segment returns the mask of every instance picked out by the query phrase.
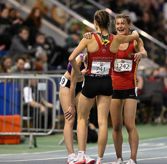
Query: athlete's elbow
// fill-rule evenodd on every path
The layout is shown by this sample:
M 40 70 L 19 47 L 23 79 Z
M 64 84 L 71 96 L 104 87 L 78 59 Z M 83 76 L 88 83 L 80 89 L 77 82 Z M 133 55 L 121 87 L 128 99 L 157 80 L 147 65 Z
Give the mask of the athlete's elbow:
M 74 60 L 75 59 L 71 56 L 69 56 L 68 60 L 71 64 Z
M 147 51 L 144 51 L 142 56 L 145 58 L 148 57 Z

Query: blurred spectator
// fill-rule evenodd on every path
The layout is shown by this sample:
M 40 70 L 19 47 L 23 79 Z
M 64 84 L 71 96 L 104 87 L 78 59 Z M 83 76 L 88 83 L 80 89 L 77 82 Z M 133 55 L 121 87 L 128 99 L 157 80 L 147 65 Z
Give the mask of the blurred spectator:
M 32 49 L 28 41 L 29 35 L 29 29 L 26 27 L 22 27 L 19 31 L 18 35 L 17 35 L 13 38 L 11 46 L 9 51 L 9 55 L 15 60 L 17 59 L 15 58 L 22 56 L 23 54 L 27 54 L 31 55 L 35 53 L 37 51 L 34 49 Z
M 45 6 L 45 1 L 43 0 L 36 0 L 35 4 L 34 5 L 35 8 L 39 8 L 42 13 L 42 15 L 46 15 L 48 12 L 48 8 L 46 4 Z
M 65 45 L 67 49 L 69 54 L 73 51 L 73 50 L 78 44 L 82 36 L 83 32 L 84 25 L 82 24 L 78 21 L 74 19 L 71 19 L 66 26 L 68 34 L 69 34 L 67 38 L 66 39 L 66 45 Z
M 7 56 L 6 56 L 2 58 L 1 61 L 0 72 L 3 73 L 10 73 L 11 71 L 12 65 L 12 61 L 11 57 Z
M 116 0 L 111 0 L 110 5 L 111 10 L 117 13 L 121 13 L 122 11 L 126 9 L 127 5 L 126 6 L 125 0 L 120 0 L 114 1 Z
M 53 104 L 50 103 L 42 97 L 41 96 L 40 100 L 38 100 L 39 102 L 36 101 L 37 97 L 36 98 L 37 90 L 38 80 L 34 79 L 30 79 L 32 80 L 29 80 L 29 84 L 28 85 L 24 87 L 24 97 L 25 103 L 27 103 L 32 107 L 39 108 L 41 112 L 45 112 L 46 110 L 46 108 L 53 108 Z M 36 89 L 36 93 L 35 91 Z
M 8 8 L 4 5 L 3 5 L 0 11 L 0 55 L 2 56 L 6 54 L 9 48 L 11 41 L 10 42 L 11 38 L 10 33 L 11 22 L 9 18 L 9 10 L 10 12 L 9 8 Z
M 9 18 L 9 9 L 6 7 L 4 7 L 1 12 L 0 15 L 0 34 L 4 33 L 8 33 L 11 25 L 11 22 Z
M 25 58 L 23 57 L 18 57 L 16 60 L 16 64 L 11 68 L 11 72 L 14 73 L 24 73 L 25 69 Z
M 138 22 L 137 20 L 136 26 L 141 28 L 143 30 L 147 32 L 147 33 L 151 33 L 155 30 L 151 27 L 154 26 L 153 20 L 154 21 L 152 17 L 152 14 L 150 14 L 150 11 L 145 11 L 147 12 L 144 12 L 140 20 Z
M 93 21 L 92 16 L 96 11 L 97 9 L 93 6 L 95 5 L 90 5 L 92 4 L 87 1 L 73 0 L 71 0 L 69 4 L 70 4 L 69 7 L 73 10 L 86 18 L 88 18 L 86 19 L 92 22 Z
M 44 33 L 39 32 L 36 36 L 35 41 L 34 48 L 35 48 L 40 51 L 45 51 L 47 55 L 48 56 L 52 56 L 52 54 L 55 48 L 55 44 L 53 39 L 52 43 L 49 43 L 48 40 L 49 36 L 47 39 Z
M 42 14 L 39 8 L 35 7 L 33 8 L 32 9 L 30 13 L 26 19 L 24 23 L 24 25 L 25 25 L 29 28 L 30 36 L 29 41 L 30 39 L 30 43 L 32 46 L 35 42 L 35 38 L 37 34 L 40 30 L 41 24 L 42 26 Z
M 9 18 L 11 22 L 10 33 L 10 34 L 12 37 L 18 33 L 20 28 L 22 27 L 24 19 L 23 21 L 23 19 L 20 14 L 20 12 L 13 8 L 10 9 Z
M 44 122 L 45 118 L 46 120 L 46 116 L 48 117 L 47 120 L 48 120 L 47 125 L 47 127 L 51 127 L 51 123 L 52 117 L 51 113 L 52 113 L 53 104 L 47 101 L 48 100 L 44 98 L 38 89 L 39 81 L 35 79 L 30 79 L 32 80 L 29 80 L 28 84 L 24 87 L 23 92 L 24 99 L 25 103 L 24 108 L 24 114 L 25 116 L 29 116 L 33 117 L 33 123 L 34 121 L 37 125 L 35 126 L 41 127 L 45 127 Z M 42 121 L 41 119 L 42 116 Z
M 42 53 L 42 59 L 45 56 L 45 68 L 47 68 L 47 69 L 43 69 L 45 70 L 49 69 L 50 70 L 56 69 L 56 68 L 60 66 L 61 68 L 65 68 L 66 66 L 68 55 L 68 53 L 66 49 L 65 48 L 58 45 L 56 43 L 53 37 L 52 36 L 48 36 L 46 37 L 44 33 L 39 32 L 36 36 L 34 47 L 35 48 L 37 52 L 36 53 L 36 57 L 38 58 L 35 65 L 37 64 L 37 70 L 41 70 L 44 67 L 41 67 L 42 62 L 40 58 L 39 60 L 38 54 L 40 54 Z M 46 67 L 46 65 L 48 63 L 48 66 Z M 46 62 L 46 57 L 47 59 L 47 63 Z
M 2 34 L 0 34 L 0 56 L 6 55 L 10 47 L 11 43 L 11 39 L 9 35 L 4 33 Z
M 33 60 L 30 56 L 25 54 L 24 56 L 23 54 L 24 60 L 25 58 L 25 63 L 24 67 L 26 71 L 32 71 L 33 69 Z
M 48 71 L 48 67 L 47 60 L 48 59 L 47 56 L 46 52 L 42 49 L 40 50 L 38 50 L 36 54 L 36 61 L 35 59 L 33 69 L 37 71 L 44 71 L 44 72 Z
M 52 6 L 50 10 L 52 19 L 53 19 L 55 24 L 61 28 L 64 29 L 64 28 L 69 16 L 65 10 L 61 8 L 54 5 L 55 6 Z
M 155 69 L 157 70 L 153 70 L 149 77 L 143 79 L 143 86 L 141 95 L 139 97 L 141 103 L 144 104 L 144 107 L 147 108 L 146 110 L 147 115 L 145 119 L 147 119 L 146 122 L 151 121 L 151 122 L 155 122 L 160 116 L 164 102 L 163 102 L 165 87 L 164 80 L 161 76 L 160 78 L 159 69 Z

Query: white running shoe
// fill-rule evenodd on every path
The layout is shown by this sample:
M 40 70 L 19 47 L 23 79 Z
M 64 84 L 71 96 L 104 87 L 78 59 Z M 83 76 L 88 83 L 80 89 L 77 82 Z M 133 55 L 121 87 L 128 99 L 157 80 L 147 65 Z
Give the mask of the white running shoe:
M 67 160 L 67 164 L 74 164 L 72 163 L 76 157 L 75 153 L 72 153 L 68 155 Z
M 123 160 L 120 158 L 119 158 L 114 162 L 111 163 L 113 164 L 123 164 Z
M 137 163 L 133 160 L 132 159 L 128 160 L 126 164 L 135 164 Z
M 85 163 L 88 164 L 95 164 L 95 159 L 92 158 L 87 155 L 85 155 Z
M 72 161 L 70 161 L 72 162 L 68 164 L 86 164 L 86 162 L 85 158 L 79 158 L 81 159 L 77 158 L 75 159 Z
M 96 163 L 97 164 L 102 164 L 102 161 L 101 160 L 97 160 Z

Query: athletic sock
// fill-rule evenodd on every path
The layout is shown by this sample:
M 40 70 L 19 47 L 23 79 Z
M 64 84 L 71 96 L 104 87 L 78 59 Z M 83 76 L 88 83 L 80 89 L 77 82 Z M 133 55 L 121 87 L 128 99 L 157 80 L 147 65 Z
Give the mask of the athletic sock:
M 68 161 L 72 161 L 75 157 L 75 153 L 72 153 L 68 155 Z
M 85 155 L 85 151 L 78 151 L 78 154 L 77 158 L 79 159 L 83 159 Z
M 103 158 L 99 157 L 97 157 L 97 161 L 102 161 Z

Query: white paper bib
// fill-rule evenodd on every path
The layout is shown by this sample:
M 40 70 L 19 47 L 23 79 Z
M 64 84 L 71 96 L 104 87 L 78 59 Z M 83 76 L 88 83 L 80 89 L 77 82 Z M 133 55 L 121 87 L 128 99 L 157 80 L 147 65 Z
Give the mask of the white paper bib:
M 122 59 L 115 59 L 114 64 L 114 71 L 119 72 L 131 71 L 132 69 L 132 60 Z
M 109 74 L 110 66 L 111 68 L 110 63 L 111 62 L 97 61 L 93 61 L 92 64 L 91 72 L 92 74 L 103 75 L 108 75 Z
M 66 83 L 67 85 L 68 79 L 64 76 L 63 75 L 60 81 L 60 85 L 63 87 L 65 87 Z

